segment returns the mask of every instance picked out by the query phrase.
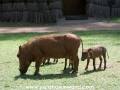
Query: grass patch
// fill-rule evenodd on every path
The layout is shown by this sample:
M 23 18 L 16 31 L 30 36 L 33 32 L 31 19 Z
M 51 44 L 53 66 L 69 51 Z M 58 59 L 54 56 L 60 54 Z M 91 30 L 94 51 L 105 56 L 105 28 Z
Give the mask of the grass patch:
M 79 66 L 79 70 L 77 74 L 71 74 L 71 68 L 67 68 L 67 70 L 63 72 L 64 63 L 65 59 L 59 59 L 58 63 L 56 64 L 52 63 L 54 59 L 51 59 L 51 65 L 47 65 L 43 66 L 40 67 L 40 75 L 34 76 L 33 75 L 33 74 L 35 70 L 34 66 L 34 62 L 32 63 L 27 72 L 26 75 L 24 75 L 20 76 L 17 68 L 19 67 L 19 62 L 17 57 L 16 56 L 18 49 L 19 45 L 21 45 L 25 43 L 30 39 L 36 36 L 40 35 L 51 34 L 49 33 L 28 33 L 8 34 L 0 34 L 0 48 L 1 46 L 0 53 L 0 90 L 41 90 L 39 89 L 43 86 L 78 86 L 82 89 L 82 86 L 94 86 L 94 90 L 118 90 L 120 83 L 120 36 L 120 31 L 118 30 L 101 31 L 97 30 L 99 31 L 80 31 L 70 32 L 74 34 L 75 34 L 81 38 L 82 38 L 84 44 L 84 48 L 91 47 L 89 46 L 101 44 L 105 46 L 107 48 L 110 58 L 107 58 L 107 69 L 103 71 L 103 65 L 101 70 L 93 71 L 92 60 L 91 60 L 89 68 L 88 66 L 88 71 L 85 71 L 84 69 L 86 65 L 86 61 L 82 62 L 83 61 L 80 61 Z M 81 46 L 79 49 L 79 59 L 81 56 Z M 99 59 L 97 59 L 96 66 L 97 68 L 99 65 Z M 57 33 L 67 33 L 65 32 L 54 32 Z M 59 89 L 61 90 L 67 90 L 62 88 Z M 56 90 L 54 89 L 56 88 L 52 89 L 50 90 Z M 88 89 L 83 89 L 86 90 L 90 90 Z M 71 90 L 70 87 L 69 90 Z
M 103 18 L 102 21 L 108 23 L 120 23 L 120 17 L 114 17 L 110 18 Z

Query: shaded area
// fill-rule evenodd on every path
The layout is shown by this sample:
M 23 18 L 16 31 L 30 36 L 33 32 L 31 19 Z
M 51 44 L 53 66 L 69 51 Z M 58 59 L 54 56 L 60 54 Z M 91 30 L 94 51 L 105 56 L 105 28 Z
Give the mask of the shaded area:
M 15 76 L 14 79 L 15 80 L 22 79 L 20 78 L 25 79 L 29 79 L 36 80 L 49 79 L 54 79 L 58 78 L 56 79 L 68 78 L 72 78 L 77 77 L 77 73 L 72 74 L 71 72 L 70 74 L 71 70 L 71 69 L 68 68 L 67 70 L 62 70 L 64 71 L 60 74 L 47 74 L 43 75 L 39 74 L 35 76 L 36 75 L 30 75 L 28 74 Z
M 64 17 L 66 18 L 64 19 L 69 20 L 88 20 L 88 17 L 85 15 L 68 15 Z
M 87 70 L 84 72 L 79 75 L 87 75 L 93 73 L 104 71 L 106 70 L 102 69 L 97 69 L 96 71 L 92 70 Z
M 86 13 L 86 9 L 85 11 L 86 5 L 86 0 L 62 0 L 63 10 L 63 14 L 66 15 L 85 15 Z

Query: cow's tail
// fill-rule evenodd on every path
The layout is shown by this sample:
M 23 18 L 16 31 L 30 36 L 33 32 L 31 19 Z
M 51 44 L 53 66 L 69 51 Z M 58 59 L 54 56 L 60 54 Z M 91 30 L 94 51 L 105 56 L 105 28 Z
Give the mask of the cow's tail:
M 81 38 L 82 50 L 83 53 L 83 42 Z

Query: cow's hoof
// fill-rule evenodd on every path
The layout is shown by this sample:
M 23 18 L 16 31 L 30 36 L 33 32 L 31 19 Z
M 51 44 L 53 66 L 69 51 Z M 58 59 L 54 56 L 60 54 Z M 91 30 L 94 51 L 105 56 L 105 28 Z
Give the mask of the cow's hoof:
M 49 64 L 51 62 L 46 62 L 46 64 Z
M 40 73 L 36 73 L 36 72 L 32 75 L 36 75 L 35 76 L 39 74 Z
M 99 67 L 98 70 L 101 70 L 101 67 Z
M 77 73 L 77 71 L 72 71 L 72 74 Z
M 104 71 L 106 68 L 107 67 L 104 67 Z
M 25 74 L 20 74 L 21 76 L 26 74 L 24 73 Z
M 74 71 L 72 71 L 72 74 L 76 72 Z
M 98 69 L 101 69 L 101 67 L 98 67 Z
M 66 70 L 66 68 L 63 69 Z

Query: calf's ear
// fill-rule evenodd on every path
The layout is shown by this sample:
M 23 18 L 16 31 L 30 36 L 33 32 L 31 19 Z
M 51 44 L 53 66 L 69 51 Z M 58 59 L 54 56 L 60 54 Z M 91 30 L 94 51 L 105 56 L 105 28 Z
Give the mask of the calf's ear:
M 93 51 L 92 49 L 88 49 L 88 52 Z
M 92 49 L 88 49 L 88 57 L 92 57 L 93 55 L 93 50 Z

